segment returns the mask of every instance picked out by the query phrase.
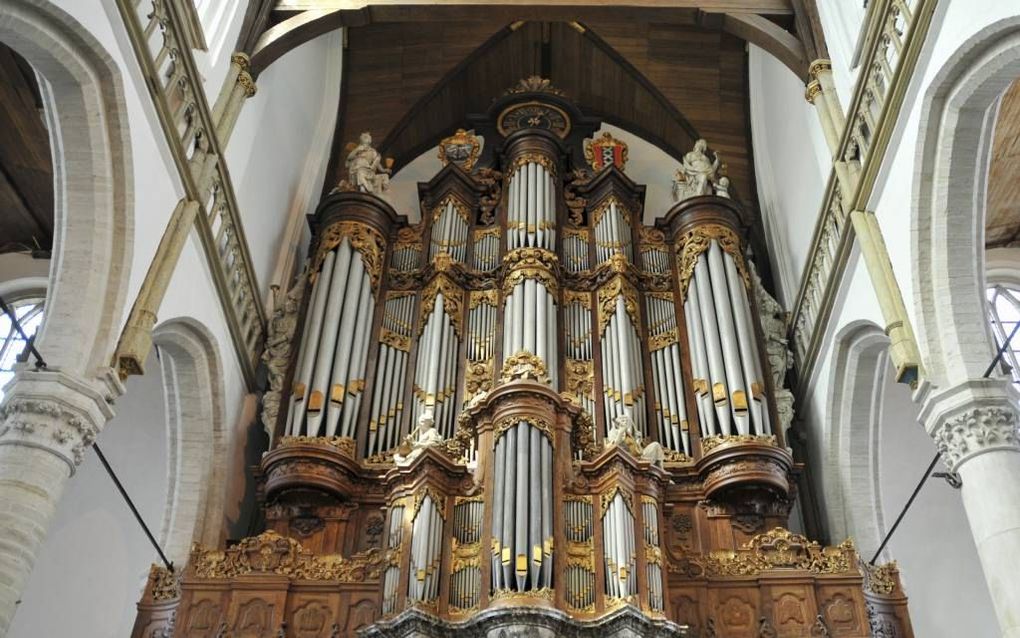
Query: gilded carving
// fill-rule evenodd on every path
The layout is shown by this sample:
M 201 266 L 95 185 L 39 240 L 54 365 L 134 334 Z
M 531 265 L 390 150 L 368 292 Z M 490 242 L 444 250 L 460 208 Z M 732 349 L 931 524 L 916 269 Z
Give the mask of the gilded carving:
M 493 383 L 493 361 L 489 358 L 488 360 L 477 362 L 467 362 L 465 372 L 465 396 L 469 399 L 482 392 L 486 392 L 492 389 Z
M 181 572 L 176 571 L 172 571 L 160 565 L 153 564 L 150 568 L 148 588 L 149 588 L 149 593 L 153 601 L 163 601 L 176 599 L 180 597 L 181 576 Z
M 387 553 L 375 548 L 355 554 L 349 558 L 338 555 L 316 554 L 303 548 L 298 541 L 282 536 L 273 531 L 267 531 L 257 536 L 245 538 L 226 550 L 213 550 L 203 548 L 197 544 L 193 547 L 189 561 L 189 572 L 200 578 L 217 579 L 228 579 L 252 573 L 271 573 L 301 580 L 325 580 L 345 582 L 362 582 L 379 578 L 388 559 Z
M 614 316 L 616 307 L 616 300 L 618 296 L 622 296 L 624 300 L 624 307 L 636 330 L 641 325 L 637 297 L 637 290 L 634 285 L 623 276 L 617 275 L 598 290 L 598 328 L 599 334 L 603 333 L 610 320 Z
M 897 577 L 898 567 L 896 562 L 894 561 L 880 565 L 874 565 L 861 560 L 860 565 L 861 572 L 864 577 L 864 590 L 877 595 L 888 595 L 893 593 L 897 587 Z
M 750 279 L 741 250 L 741 241 L 734 231 L 725 226 L 714 224 L 702 224 L 688 231 L 678 240 L 677 249 L 677 258 L 678 278 L 682 295 L 686 298 L 688 286 L 693 276 L 700 255 L 708 251 L 712 241 L 716 241 L 722 250 L 730 255 L 746 287 L 750 288 Z
M 629 225 L 632 219 L 630 209 L 615 196 L 609 196 L 603 200 L 598 205 L 591 213 L 592 226 L 598 226 L 603 216 L 614 205 L 623 218 L 624 222 Z
M 532 416 L 508 416 L 501 419 L 495 423 L 493 428 L 494 434 L 494 441 L 498 441 L 502 433 L 511 428 L 516 426 L 520 423 L 527 423 L 541 432 L 551 440 L 552 438 L 552 429 L 549 423 L 543 419 Z
M 326 446 L 334 448 L 338 450 L 349 457 L 354 458 L 356 454 L 355 449 L 356 444 L 354 439 L 350 437 L 328 436 L 320 436 L 316 437 L 306 436 L 283 436 L 279 442 L 277 448 L 296 445 L 309 445 Z
M 549 384 L 549 379 L 545 363 L 541 358 L 527 351 L 521 351 L 508 356 L 504 361 L 500 375 L 501 381 L 506 382 L 519 379 L 530 379 Z
M 723 445 L 732 445 L 755 444 L 777 446 L 777 441 L 775 435 L 715 435 L 701 438 L 702 448 L 705 453 Z
M 511 95 L 523 93 L 546 93 L 558 96 L 566 96 L 563 91 L 553 86 L 550 80 L 537 75 L 533 75 L 522 79 L 514 86 L 505 90 L 504 95 Z
M 358 252 L 366 270 L 369 274 L 373 291 L 377 291 L 382 271 L 386 244 L 384 237 L 374 228 L 364 223 L 353 221 L 341 221 L 333 224 L 326 229 L 319 241 L 310 269 L 313 277 L 317 275 L 327 254 L 341 244 L 345 237 L 349 240 L 353 249 Z
M 566 378 L 566 392 L 576 397 L 583 397 L 594 398 L 594 362 L 590 360 L 583 360 L 567 359 L 565 364 Z
M 604 131 L 601 136 L 584 140 L 583 147 L 585 159 L 592 169 L 597 172 L 609 166 L 614 165 L 623 170 L 628 159 L 628 147 L 626 143 L 613 137 L 608 131 Z
M 444 299 L 443 308 L 451 323 L 458 338 L 463 336 L 463 315 L 464 291 L 445 275 L 438 275 L 422 289 L 421 315 L 423 319 L 419 327 L 419 337 L 426 326 L 428 318 L 433 311 L 438 293 L 442 292 Z
M 472 291 L 470 294 L 469 309 L 474 309 L 480 305 L 485 304 L 495 307 L 499 307 L 498 296 L 498 291 L 494 289 L 488 290 Z
M 774 569 L 798 569 L 817 574 L 831 574 L 856 572 L 857 554 L 852 541 L 848 540 L 835 547 L 823 547 L 805 537 L 778 527 L 770 531 L 756 536 L 736 550 L 719 550 L 700 555 L 691 555 L 688 559 L 708 576 L 755 576 Z
M 468 172 L 473 168 L 479 156 L 481 149 L 480 137 L 474 135 L 474 131 L 468 131 L 458 128 L 454 134 L 442 140 L 439 144 L 439 158 L 444 166 L 451 162 L 456 164 Z

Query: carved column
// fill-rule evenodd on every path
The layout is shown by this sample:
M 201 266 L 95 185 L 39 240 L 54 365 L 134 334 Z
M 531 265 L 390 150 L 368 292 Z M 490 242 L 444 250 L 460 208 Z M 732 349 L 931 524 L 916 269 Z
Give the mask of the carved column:
M 8 391 L 0 413 L 0 558 L 0 636 L 5 635 L 16 610 L 16 606 L 53 517 L 66 482 L 83 459 L 87 448 L 114 413 L 109 404 L 123 390 L 110 370 L 104 383 L 85 380 L 56 370 L 48 371 L 23 370 L 18 372 Z
M 1020 561 L 1020 492 L 1015 488 L 1020 480 L 1020 436 L 1017 429 L 1020 398 L 1014 386 L 1006 379 L 971 380 L 927 398 L 920 417 L 950 470 L 958 473 L 962 482 L 962 498 L 1003 636 L 1009 638 L 1020 637 L 1020 582 L 1015 575 Z
M 250 60 L 247 55 L 241 52 L 232 54 L 230 68 L 224 81 L 223 86 L 212 111 L 212 115 L 221 148 L 226 146 L 245 99 L 255 95 L 257 88 L 250 72 Z

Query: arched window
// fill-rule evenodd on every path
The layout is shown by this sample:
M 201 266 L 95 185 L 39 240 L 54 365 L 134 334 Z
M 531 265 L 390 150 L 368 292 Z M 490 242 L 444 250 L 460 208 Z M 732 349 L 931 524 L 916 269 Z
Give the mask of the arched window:
M 15 328 L 13 321 L 6 313 L 1 313 L 0 318 L 0 369 L 0 398 L 3 398 L 3 387 L 13 378 L 15 365 L 26 347 L 26 341 Z M 34 335 L 41 324 L 43 317 L 44 297 L 32 295 L 13 301 L 7 301 L 7 305 L 14 313 L 18 320 L 25 335 L 30 338 Z
M 989 286 L 986 291 L 989 318 L 997 349 L 1002 348 L 1020 321 L 1020 287 L 1003 284 L 995 284 Z M 1009 367 L 1015 384 L 1020 385 L 1020 364 L 1017 359 L 1020 354 L 1020 329 L 1003 352 L 1001 363 Z

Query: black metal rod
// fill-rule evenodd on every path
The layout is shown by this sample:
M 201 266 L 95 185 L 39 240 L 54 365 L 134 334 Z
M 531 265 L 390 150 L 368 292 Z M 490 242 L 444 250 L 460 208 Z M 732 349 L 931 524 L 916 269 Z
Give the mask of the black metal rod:
M 906 503 L 892 526 L 886 534 L 881 544 L 869 562 L 872 566 L 873 565 L 890 540 L 921 490 L 924 484 L 930 475 L 941 456 L 937 451 L 934 457 Z
M 937 451 L 934 457 L 892 526 L 885 535 L 881 544 L 869 562 L 873 565 L 897 529 L 900 523 L 911 506 L 925 483 L 930 476 L 941 455 Z M 981 378 L 988 378 L 1002 359 L 1005 352 L 1020 329 L 1020 322 L 1017 322 L 1003 343 L 998 349 L 996 354 Z
M 5 302 L 0 296 L 0 310 L 7 315 L 10 319 L 14 328 L 25 341 L 28 348 L 35 358 L 37 368 L 46 368 L 47 366 L 42 356 L 35 347 L 33 340 L 29 338 L 23 330 L 17 317 L 13 311 Z
M 136 519 L 164 564 L 169 571 L 173 572 L 174 568 L 173 563 L 168 560 L 128 494 L 114 471 L 96 443 L 94 442 L 92 446 L 101 462 L 114 483 Z

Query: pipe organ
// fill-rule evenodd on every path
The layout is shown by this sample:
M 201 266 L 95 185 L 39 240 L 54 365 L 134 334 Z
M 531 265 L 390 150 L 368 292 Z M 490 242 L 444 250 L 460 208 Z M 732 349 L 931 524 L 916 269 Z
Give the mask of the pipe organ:
M 307 289 L 279 423 L 267 424 L 278 434 L 258 470 L 266 531 L 226 549 L 195 549 L 175 598 L 156 599 L 154 579 L 139 609 L 143 629 L 176 610 L 176 636 L 214 617 L 233 630 L 254 618 L 269 628 L 259 635 L 445 636 L 462 629 L 484 636 L 539 627 L 550 635 L 761 636 L 869 636 L 870 619 L 881 616 L 909 635 L 905 601 L 894 568 L 862 565 L 851 542 L 826 548 L 786 529 L 799 472 L 776 422 L 743 239 L 749 217 L 729 192 L 688 197 L 666 210 L 645 210 L 644 189 L 627 175 L 618 141 L 607 133 L 581 146 L 598 124 L 545 82 L 508 93 L 471 120 L 477 127 L 440 143 L 445 167 L 419 188 L 421 222 L 412 224 L 378 194 L 341 187 L 324 198 L 313 217 Z

